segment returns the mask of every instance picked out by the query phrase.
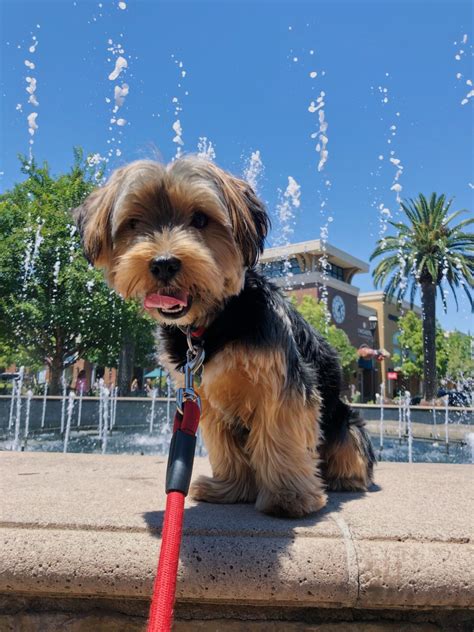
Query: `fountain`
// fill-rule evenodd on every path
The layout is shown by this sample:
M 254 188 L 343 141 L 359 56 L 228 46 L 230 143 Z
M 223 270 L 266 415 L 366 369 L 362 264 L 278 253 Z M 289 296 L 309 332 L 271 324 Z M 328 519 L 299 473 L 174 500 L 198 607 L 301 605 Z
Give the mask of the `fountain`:
M 168 372 L 166 376 L 167 392 L 166 401 L 165 416 L 164 421 L 162 420 L 158 430 L 158 442 L 160 447 L 160 451 L 164 454 L 167 453 L 172 434 L 171 406 L 174 401 L 174 397 L 172 395 L 172 389 L 171 378 Z
M 103 415 L 104 399 L 104 382 L 103 378 L 99 378 L 99 417 L 98 430 L 99 438 L 103 439 L 102 438 Z
M 13 420 L 16 398 L 17 384 L 16 380 L 13 380 L 12 385 L 11 398 L 10 405 L 9 420 L 8 427 L 10 430 L 13 424 Z
M 68 398 L 68 400 L 66 426 L 64 437 L 63 453 L 66 453 L 67 451 L 69 441 L 73 412 L 75 400 L 75 395 L 73 391 L 70 391 Z
M 46 411 L 51 411 L 52 419 L 46 418 L 45 428 L 41 431 L 42 406 L 34 407 L 32 391 L 23 395 L 16 442 L 14 438 L 14 429 L 7 430 L 7 420 L 10 396 L 5 407 L 4 427 L 8 435 L 0 440 L 0 450 L 41 450 L 69 452 L 125 453 L 166 455 L 172 434 L 174 407 L 174 396 L 170 383 L 164 398 L 159 398 L 157 392 L 150 398 L 117 399 L 115 386 L 108 388 L 104 383 L 97 399 L 83 397 L 81 422 L 76 432 L 75 424 L 81 399 L 71 391 L 68 395 L 64 433 L 60 435 L 60 402 L 56 397 L 49 400 Z M 415 462 L 469 462 L 471 457 L 467 436 L 471 429 L 471 413 L 466 411 L 466 433 L 460 427 L 450 434 L 449 422 L 451 413 L 445 399 L 445 433 L 442 440 L 446 442 L 446 449 L 441 454 L 437 444 L 427 440 L 426 430 L 431 428 L 431 411 L 410 406 L 410 394 L 407 390 L 395 411 L 395 417 L 391 417 L 391 407 L 383 406 L 383 413 L 380 394 L 378 398 L 381 424 L 378 417 L 373 441 L 375 445 L 382 444 L 383 449 L 378 450 L 380 459 Z M 197 438 L 197 454 L 206 455 L 201 434 Z M 390 420 L 398 417 L 398 424 L 393 437 Z M 15 411 L 18 402 L 15 397 Z M 101 412 L 98 419 L 97 408 Z M 404 423 L 407 430 L 403 434 Z
M 111 421 L 111 429 L 114 428 L 116 421 L 117 402 L 118 396 L 118 386 L 114 387 L 113 386 L 111 390 L 112 394 L 112 402 Z
M 62 390 L 61 416 L 60 431 L 62 435 L 64 433 L 65 419 L 66 406 L 67 392 L 67 384 L 65 376 L 65 370 L 63 370 L 61 378 Z
M 253 151 L 247 161 L 243 174 L 244 179 L 251 185 L 255 192 L 258 192 L 259 185 L 264 169 L 263 163 L 261 159 L 260 150 L 255 150 L 257 151 Z
M 16 407 L 15 430 L 14 441 L 13 446 L 13 450 L 20 450 L 20 433 L 21 411 L 21 407 L 22 403 L 21 398 L 22 385 L 23 387 L 24 371 L 25 369 L 23 365 L 20 369 L 17 386 L 16 393 Z
M 155 406 L 157 393 L 157 389 L 155 387 L 152 391 L 151 412 L 150 410 L 149 421 L 149 433 L 152 434 L 153 432 L 153 428 L 155 413 Z
M 45 380 L 43 398 L 42 414 L 41 421 L 41 428 L 44 428 L 46 411 L 47 400 L 48 384 Z
M 445 441 L 447 450 L 449 450 L 449 425 L 448 427 L 449 421 L 449 412 L 448 408 L 449 404 L 449 397 L 447 394 L 444 398 L 445 406 Z
M 99 436 L 101 437 L 102 447 L 102 454 L 105 454 L 107 449 L 107 442 L 109 430 L 109 389 L 102 383 L 101 391 L 102 409 L 102 418 L 101 429 L 102 433 L 101 436 L 99 430 Z
M 385 384 L 382 382 L 380 385 L 380 450 L 383 450 L 384 442 L 384 411 L 385 389 Z
M 411 395 L 409 391 L 405 391 L 405 411 L 407 428 L 408 438 L 408 462 L 411 463 L 413 462 L 413 436 L 412 432 L 411 411 L 410 409 Z
M 30 417 L 31 401 L 33 397 L 33 391 L 30 389 L 28 389 L 27 394 L 26 408 L 25 417 L 25 422 L 24 435 L 25 445 L 29 434 Z
M 402 399 L 402 395 L 401 390 L 398 395 L 398 434 L 399 442 L 401 442 L 402 436 L 402 416 L 403 408 Z
M 78 408 L 77 423 L 77 427 L 79 428 L 81 424 L 82 411 L 82 407 L 83 395 L 84 385 L 81 383 L 79 394 Z
M 469 445 L 471 456 L 471 463 L 474 464 L 474 433 L 470 433 L 466 435 L 466 440 L 468 447 Z

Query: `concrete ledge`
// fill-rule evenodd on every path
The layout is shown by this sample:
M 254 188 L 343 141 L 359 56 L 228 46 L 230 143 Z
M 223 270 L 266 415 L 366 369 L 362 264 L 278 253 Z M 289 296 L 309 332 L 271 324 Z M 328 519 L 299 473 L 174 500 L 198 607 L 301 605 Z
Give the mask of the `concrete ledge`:
M 412 430 L 414 438 L 445 442 L 445 426 L 440 424 L 436 425 L 418 422 L 412 426 Z M 449 442 L 466 443 L 466 437 L 469 433 L 474 432 L 474 426 L 465 424 L 453 424 L 448 426 L 448 434 Z M 399 433 L 399 426 L 398 421 L 383 421 L 384 437 L 398 439 Z M 380 421 L 369 421 L 365 423 L 369 433 L 377 436 L 380 432 Z M 406 434 L 402 437 L 406 440 Z
M 298 521 L 281 520 L 259 514 L 249 505 L 219 506 L 188 502 L 178 584 L 178 614 L 185 614 L 191 607 L 210 608 L 210 612 L 233 611 L 237 619 L 252 606 L 269 613 L 282 609 L 319 612 L 343 608 L 350 614 L 375 611 L 396 613 L 425 611 L 462 612 L 464 622 L 474 604 L 472 532 L 474 509 L 472 498 L 472 466 L 460 465 L 403 464 L 381 463 L 376 470 L 376 487 L 369 494 L 331 494 L 329 506 L 320 514 Z M 0 597 L 0 630 L 16 630 L 2 625 L 2 617 L 27 616 L 20 607 L 8 612 L 9 604 L 55 602 L 58 611 L 62 602 L 93 600 L 100 603 L 140 604 L 138 616 L 142 624 L 152 586 L 160 542 L 160 530 L 163 516 L 165 459 L 158 457 L 75 455 L 1 452 L 0 457 Z M 206 459 L 196 459 L 195 475 L 210 470 Z

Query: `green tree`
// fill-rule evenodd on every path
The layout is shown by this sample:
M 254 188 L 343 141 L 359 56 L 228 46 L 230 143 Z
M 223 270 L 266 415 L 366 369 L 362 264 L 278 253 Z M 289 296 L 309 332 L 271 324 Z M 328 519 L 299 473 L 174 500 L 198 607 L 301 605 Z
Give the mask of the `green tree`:
M 84 158 L 80 150 L 75 150 L 73 168 L 67 173 L 54 178 L 47 164 L 40 166 L 21 157 L 21 167 L 27 178 L 0 196 L 0 328 L 3 346 L 14 352 L 20 350 L 29 354 L 30 363 L 47 362 L 51 372 L 51 394 L 59 392 L 62 370 L 81 357 L 116 367 L 124 339 L 131 340 L 141 354 L 147 345 L 148 353 L 153 349 L 153 322 L 141 315 L 139 306 L 133 302 L 126 305 L 119 296 L 107 287 L 100 273 L 86 263 L 70 210 L 81 203 L 97 184 L 102 174 Z
M 436 293 L 438 288 L 446 310 L 446 303 L 443 291 L 443 280 L 449 285 L 457 304 L 456 290 L 462 285 L 473 309 L 474 303 L 471 290 L 474 284 L 474 233 L 465 231 L 474 221 L 473 217 L 453 225 L 453 222 L 463 211 L 450 212 L 451 201 L 447 203 L 444 195 L 438 196 L 434 193 L 428 201 L 421 193 L 418 199 L 402 202 L 401 207 L 407 218 L 407 223 L 390 221 L 390 225 L 396 230 L 397 235 L 385 237 L 379 240 L 371 258 L 383 257 L 377 265 L 373 273 L 374 281 L 376 286 L 384 285 L 384 291 L 388 300 L 395 295 L 399 301 L 403 299 L 409 289 L 411 305 L 413 304 L 418 287 L 421 292 L 423 331 L 423 352 L 424 398 L 429 401 L 433 400 L 437 392 L 436 369 Z
M 316 330 L 335 348 L 338 353 L 343 371 L 347 374 L 352 367 L 357 358 L 357 354 L 356 349 L 352 346 L 346 333 L 334 325 L 328 325 L 329 319 L 329 315 L 325 304 L 316 300 L 313 296 L 305 295 L 299 304 L 293 297 L 292 301 L 295 306 L 308 323 Z
M 465 379 L 474 377 L 474 359 L 472 354 L 472 350 L 474 342 L 473 336 L 458 331 L 448 332 L 445 339 L 447 360 L 446 363 L 446 376 L 450 381 L 455 382 Z
M 9 366 L 14 365 L 19 366 L 26 365 L 35 370 L 39 370 L 43 365 L 42 360 L 36 356 L 35 351 L 32 349 L 25 348 L 18 344 L 14 349 L 7 341 L 0 337 L 0 372 L 5 371 Z
M 423 331 L 422 320 L 413 311 L 408 311 L 405 315 L 400 318 L 398 322 L 399 329 L 398 340 L 398 345 L 400 349 L 400 354 L 396 353 L 393 359 L 395 364 L 402 372 L 406 377 L 414 376 L 422 378 L 424 373 L 423 352 Z M 446 352 L 446 339 L 441 328 L 437 325 L 436 330 L 436 367 L 439 377 L 444 377 L 446 370 L 447 357 Z

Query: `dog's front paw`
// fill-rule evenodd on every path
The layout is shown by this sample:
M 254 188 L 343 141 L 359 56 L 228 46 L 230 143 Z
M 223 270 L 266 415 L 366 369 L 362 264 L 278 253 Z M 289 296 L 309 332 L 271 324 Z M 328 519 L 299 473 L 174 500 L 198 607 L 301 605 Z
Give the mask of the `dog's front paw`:
M 276 493 L 264 489 L 259 492 L 256 503 L 256 508 L 264 513 L 284 518 L 300 518 L 318 511 L 326 505 L 327 501 L 327 497 L 325 493 L 321 491 L 315 491 L 303 494 L 287 490 L 283 490 Z
M 212 490 L 215 488 L 214 479 L 206 476 L 199 476 L 196 480 L 191 483 L 189 494 L 194 500 L 208 502 L 217 502 L 213 498 L 215 495 Z
M 190 490 L 191 497 L 195 500 L 213 503 L 224 503 L 222 504 L 241 502 L 253 502 L 256 495 L 251 481 L 243 480 L 220 480 L 215 478 L 204 476 L 200 476 L 192 484 Z

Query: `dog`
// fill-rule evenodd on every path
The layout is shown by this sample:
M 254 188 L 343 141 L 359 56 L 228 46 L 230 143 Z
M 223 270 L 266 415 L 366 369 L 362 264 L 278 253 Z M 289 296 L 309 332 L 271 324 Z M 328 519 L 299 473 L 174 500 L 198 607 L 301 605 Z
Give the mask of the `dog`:
M 160 326 L 160 360 L 180 385 L 188 346 L 182 328 L 191 327 L 206 351 L 201 387 L 202 411 L 201 428 L 214 476 L 199 478 L 191 485 L 192 498 L 213 503 L 253 502 L 258 510 L 275 516 L 298 518 L 320 510 L 327 502 L 326 490 L 366 491 L 372 481 L 375 457 L 362 419 L 340 399 L 341 372 L 337 354 L 320 334 L 313 330 L 281 292 L 256 268 L 269 228 L 269 215 L 250 185 L 199 156 L 185 156 L 167 165 L 143 159 L 116 170 L 104 186 L 94 191 L 74 213 L 87 259 L 104 270 L 107 281 L 124 299 L 137 297 Z

